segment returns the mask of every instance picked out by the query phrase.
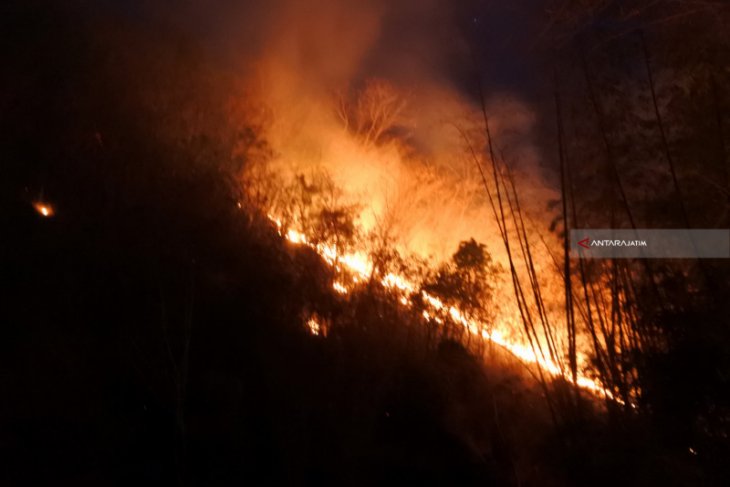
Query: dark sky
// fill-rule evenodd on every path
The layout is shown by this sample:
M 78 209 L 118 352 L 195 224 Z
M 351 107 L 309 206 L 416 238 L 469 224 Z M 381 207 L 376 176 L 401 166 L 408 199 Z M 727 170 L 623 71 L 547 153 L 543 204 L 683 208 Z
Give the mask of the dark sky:
M 482 81 L 489 90 L 510 92 L 529 98 L 543 83 L 536 51 L 537 27 L 542 10 L 543 0 L 521 0 L 506 2 L 471 0 L 464 2 L 445 0 L 409 0 L 360 2 L 356 0 L 330 0 L 342 4 L 372 5 L 383 12 L 380 37 L 362 68 L 361 76 L 386 75 L 393 70 L 407 71 L 409 61 L 423 69 L 414 69 L 414 78 L 426 72 L 452 82 L 462 91 L 474 92 L 473 62 L 467 49 L 474 49 Z M 277 5 L 286 1 L 250 0 L 243 1 L 221 0 L 172 2 L 167 0 L 103 0 L 104 8 L 127 18 L 182 30 L 200 41 L 215 55 L 238 49 L 260 49 L 267 41 L 259 30 L 277 15 Z M 321 15 L 327 15 L 326 2 Z

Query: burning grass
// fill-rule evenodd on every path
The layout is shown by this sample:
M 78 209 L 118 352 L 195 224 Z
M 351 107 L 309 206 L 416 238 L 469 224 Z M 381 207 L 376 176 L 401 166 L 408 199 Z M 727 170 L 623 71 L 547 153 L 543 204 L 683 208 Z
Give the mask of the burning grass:
M 417 141 L 425 132 L 413 128 L 420 112 L 409 111 L 405 99 L 392 85 L 375 81 L 349 97 L 319 98 L 296 104 L 300 131 L 290 131 L 273 119 L 261 127 L 272 149 L 267 157 L 253 160 L 244 173 L 243 183 L 249 204 L 268 214 L 280 234 L 293 244 L 309 246 L 317 251 L 338 275 L 332 286 L 339 295 L 346 295 L 356 287 L 376 284 L 394 295 L 403 305 L 414 308 L 421 317 L 465 341 L 493 342 L 548 376 L 564 378 L 595 394 L 625 402 L 597 371 L 592 359 L 596 346 L 604 346 L 603 336 L 593 340 L 583 326 L 570 338 L 564 309 L 565 283 L 558 260 L 560 241 L 532 211 L 545 205 L 552 194 L 536 176 L 476 150 L 488 144 L 490 135 L 479 128 L 478 114 L 447 93 L 439 94 L 450 102 L 440 121 L 425 122 L 439 139 L 419 148 Z M 472 239 L 483 242 L 483 253 L 490 260 L 477 275 L 439 276 L 458 246 Z M 594 282 L 591 296 L 575 296 L 576 306 L 594 309 L 594 298 L 606 299 L 607 288 L 600 282 Z M 530 119 L 504 120 L 496 119 L 498 134 L 509 140 L 508 131 Z M 503 165 L 488 182 L 484 169 L 497 164 Z M 518 187 L 530 187 L 528 198 L 518 199 Z M 571 364 L 575 363 L 575 375 L 571 375 Z M 489 292 L 475 291 L 481 285 Z M 578 318 L 585 323 L 586 311 Z

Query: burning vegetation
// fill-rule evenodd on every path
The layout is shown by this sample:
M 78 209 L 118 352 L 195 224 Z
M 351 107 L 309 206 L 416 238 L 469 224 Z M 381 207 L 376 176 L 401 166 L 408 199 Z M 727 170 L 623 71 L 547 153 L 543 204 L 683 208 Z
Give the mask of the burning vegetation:
M 89 483 L 233 484 L 260 478 L 274 485 L 428 483 L 451 485 L 726 485 L 730 450 L 730 350 L 727 259 L 590 259 L 570 254 L 569 230 L 587 228 L 729 228 L 730 214 L 727 116 L 730 54 L 726 6 L 713 2 L 577 2 L 558 0 L 516 7 L 435 0 L 356 1 L 190 2 L 170 13 L 158 2 L 106 3 L 75 8 L 35 0 L 8 7 L 1 118 L 6 177 L 0 179 L 5 227 L 4 275 L 10 284 L 2 314 L 2 383 L 10 403 L 0 409 L 0 452 L 10 465 L 0 475 L 2 484 Z
M 53 216 L 55 212 L 52 206 L 46 203 L 38 201 L 32 204 L 34 208 L 38 213 L 38 214 L 42 216 L 47 218 Z

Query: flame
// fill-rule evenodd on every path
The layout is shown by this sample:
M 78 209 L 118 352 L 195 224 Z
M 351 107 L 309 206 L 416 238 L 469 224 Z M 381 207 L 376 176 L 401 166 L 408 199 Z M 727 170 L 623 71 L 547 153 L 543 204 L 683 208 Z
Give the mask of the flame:
M 438 317 L 439 312 L 446 311 L 453 321 L 463 326 L 467 333 L 497 345 L 511 354 L 523 363 L 535 365 L 555 377 L 560 377 L 572 383 L 572 379 L 565 374 L 560 366 L 552 360 L 537 353 L 529 346 L 510 339 L 499 329 L 515 329 L 519 323 L 499 323 L 491 329 L 484 323 L 467 318 L 461 310 L 454 306 L 448 307 L 438 298 L 422 290 L 421 296 L 430 309 L 421 311 L 423 318 L 443 325 L 443 320 Z M 280 235 L 293 244 L 309 246 L 315 250 L 331 265 L 342 265 L 347 271 L 355 276 L 353 281 L 368 278 L 373 267 L 372 263 L 363 252 L 345 253 L 338 257 L 333 246 L 322 244 L 315 245 L 309 241 L 303 233 L 290 229 L 283 232 L 281 220 L 269 215 L 270 219 L 276 224 Z M 405 277 L 390 272 L 379 282 L 384 288 L 401 294 L 399 300 L 404 306 L 413 307 L 413 302 L 407 297 L 416 291 L 416 286 Z M 622 400 L 605 388 L 597 381 L 580 373 L 573 384 L 600 397 L 607 397 L 621 404 Z M 351 291 L 342 281 L 333 281 L 333 289 L 344 296 Z M 321 326 L 312 318 L 307 322 L 307 326 L 312 334 L 317 335 L 321 334 Z
M 253 149 L 244 173 L 253 202 L 275 222 L 281 236 L 292 244 L 312 247 L 334 270 L 337 277 L 331 288 L 338 294 L 348 295 L 360 281 L 373 282 L 374 276 L 405 307 L 415 307 L 412 299 L 421 286 L 399 272 L 377 273 L 367 251 L 372 241 L 351 251 L 329 242 L 307 220 L 321 208 L 351 208 L 358 236 L 382 232 L 399 254 L 433 263 L 448 258 L 461 241 L 471 238 L 486 244 L 495 264 L 504 266 L 509 259 L 500 239 L 501 226 L 490 218 L 480 164 L 488 166 L 490 157 L 480 149 L 486 146 L 482 109 L 489 113 L 490 132 L 513 164 L 517 182 L 530 190 L 520 193 L 520 205 L 528 216 L 544 214 L 544 202 L 559 197 L 555 187 L 544 178 L 533 130 L 539 119 L 529 105 L 508 94 L 490 94 L 481 107 L 462 91 L 432 75 L 431 69 L 407 58 L 408 76 L 386 70 L 383 79 L 365 78 L 379 35 L 380 12 L 358 11 L 359 20 L 344 34 L 335 28 L 345 13 L 338 7 L 312 18 L 294 1 L 284 15 L 277 15 L 268 41 L 242 84 L 241 96 L 233 95 L 231 118 L 246 127 L 254 127 L 267 148 L 264 155 Z M 556 350 L 547 358 L 542 352 L 550 338 L 534 337 L 535 349 L 523 335 L 523 325 L 510 280 L 502 275 L 493 290 L 494 319 L 487 323 L 471 319 L 463 310 L 447 306 L 436 297 L 423 292 L 417 297 L 426 319 L 438 325 L 450 320 L 464 327 L 466 332 L 502 347 L 523 362 L 533 364 L 554 375 L 564 376 L 563 343 L 555 343 Z M 529 281 L 537 280 L 545 302 L 525 304 L 533 310 L 545 303 L 538 314 L 560 326 L 564 288 L 561 274 L 553 268 L 552 248 L 559 248 L 556 235 L 540 235 L 546 248 L 535 245 L 530 249 L 534 263 Z M 578 368 L 589 369 L 591 344 L 586 334 L 578 334 L 576 341 Z M 589 376 L 579 376 L 576 385 L 610 396 Z M 528 283 L 527 270 L 520 265 L 519 277 Z M 324 173 L 329 178 L 326 185 L 316 178 Z M 298 180 L 302 185 L 287 185 Z
M 52 217 L 55 213 L 54 208 L 50 204 L 38 201 L 32 204 L 37 213 L 46 218 Z
M 322 329 L 322 328 L 319 322 L 313 317 L 308 320 L 306 324 L 308 329 L 312 335 L 317 336 L 321 335 Z
M 348 290 L 342 283 L 335 281 L 333 284 L 333 289 L 337 292 L 341 294 L 347 294 Z

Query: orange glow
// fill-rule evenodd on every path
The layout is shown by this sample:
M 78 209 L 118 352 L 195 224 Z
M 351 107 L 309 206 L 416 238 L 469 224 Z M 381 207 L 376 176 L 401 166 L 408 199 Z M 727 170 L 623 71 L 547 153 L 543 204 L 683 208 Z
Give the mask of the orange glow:
M 347 104 L 347 96 L 338 102 L 319 92 L 306 96 L 288 91 L 295 83 L 278 84 L 297 77 L 295 73 L 283 77 L 277 68 L 264 76 L 266 89 L 253 87 L 253 93 L 280 115 L 263 125 L 265 136 L 276 150 L 275 158 L 249 166 L 245 184 L 259 196 L 265 194 L 259 208 L 267 213 L 282 237 L 292 244 L 308 246 L 317 252 L 335 271 L 334 292 L 347 296 L 361 282 L 371 282 L 373 277 L 405 307 L 412 307 L 411 296 L 420 290 L 420 282 L 400 270 L 377 269 L 370 256 L 374 247 L 384 243 L 407 261 L 414 259 L 432 270 L 450 257 L 461 241 L 472 238 L 485 244 L 494 263 L 504 269 L 510 268 L 498 224 L 490 218 L 482 180 L 473 161 L 468 158 L 461 131 L 453 128 L 457 125 L 468 131 L 474 122 L 474 108 L 454 92 L 431 86 L 414 95 L 413 103 L 403 114 L 414 127 L 425 152 L 417 152 L 397 136 L 374 143 L 369 135 L 355 132 L 346 113 L 336 116 L 339 102 Z M 540 332 L 529 338 L 525 335 L 521 311 L 515 299 L 513 284 L 505 272 L 494 277 L 489 323 L 475 321 L 471 316 L 425 293 L 420 296 L 430 323 L 455 322 L 469 334 L 497 344 L 521 360 L 567 380 L 565 333 L 563 277 L 554 265 L 554 249 L 560 248 L 557 235 L 530 229 L 536 284 L 540 286 L 544 307 L 532 301 L 523 305 L 550 325 L 558 338 Z M 493 106 L 495 131 L 515 131 L 527 133 L 534 120 L 529 110 L 516 101 Z M 344 245 L 315 222 L 321 209 L 351 208 L 355 237 Z M 529 188 L 528 197 L 521 200 L 528 218 L 530 208 L 541 214 L 545 201 L 556 198 L 553 190 L 532 171 L 519 172 L 519 184 Z M 586 333 L 576 334 L 576 363 L 585 376 L 575 378 L 579 387 L 611 395 L 590 377 L 592 342 Z M 516 273 L 522 282 L 531 282 L 524 264 L 518 261 Z M 355 111 L 367 106 L 368 97 L 349 100 Z M 529 143 L 521 140 L 530 161 L 536 158 Z M 486 142 L 473 132 L 469 132 L 475 147 Z M 485 155 L 481 163 L 489 165 Z
M 322 328 L 318 321 L 315 320 L 315 318 L 310 318 L 307 322 L 307 327 L 311 334 L 315 336 L 319 336 L 322 332 Z
M 467 318 L 458 308 L 451 306 L 446 311 L 453 321 L 463 326 L 467 333 L 497 345 L 511 354 L 525 364 L 536 365 L 549 374 L 572 382 L 559 365 L 549 358 L 536 353 L 532 347 L 510 338 L 512 330 L 519 329 L 519 322 L 497 322 L 489 329 L 487 324 Z M 337 256 L 333 246 L 312 244 L 303 233 L 290 229 L 283 232 L 280 220 L 270 216 L 271 220 L 276 224 L 280 235 L 293 244 L 309 246 L 318 252 L 326 262 L 333 266 L 337 263 L 336 269 L 341 272 L 343 267 L 350 275 L 354 276 L 352 280 L 356 283 L 358 279 L 366 279 L 372 269 L 372 264 L 364 253 L 347 253 Z M 382 286 L 400 295 L 399 300 L 403 305 L 410 307 L 414 304 L 407 296 L 415 291 L 416 286 L 403 276 L 390 273 L 381 282 Z M 437 315 L 447 307 L 440 299 L 425 292 L 420 292 L 424 302 L 431 310 L 422 310 L 422 318 L 442 325 L 444 321 Z M 607 390 L 597 381 L 580 373 L 576 379 L 575 385 L 600 397 L 607 397 L 621 403 L 622 401 Z M 346 295 L 351 291 L 343 281 L 333 281 L 333 288 L 338 294 Z M 321 334 L 321 327 L 313 318 L 306 323 L 311 334 L 317 335 Z
M 342 283 L 335 281 L 333 284 L 333 289 L 337 292 L 341 294 L 347 294 L 348 290 Z
M 552 178 L 546 178 L 537 141 L 539 118 L 530 105 L 506 93 L 487 93 L 481 107 L 460 89 L 433 76 L 430 68 L 408 60 L 407 76 L 383 72 L 388 78 L 363 78 L 379 28 L 378 15 L 366 15 L 344 33 L 333 28 L 341 12 L 337 6 L 328 16 L 314 18 L 300 9 L 300 2 L 289 2 L 285 15 L 277 16 L 268 42 L 231 101 L 231 120 L 243 127 L 254 127 L 267 148 L 265 154 L 253 153 L 241 174 L 242 186 L 258 209 L 268 214 L 282 237 L 291 245 L 303 245 L 315 250 L 332 269 L 336 281 L 330 283 L 335 293 L 348 297 L 361 283 L 380 284 L 404 308 L 414 308 L 413 297 L 421 288 L 420 275 L 448 261 L 461 242 L 471 239 L 484 244 L 495 266 L 502 269 L 490 276 L 489 317 L 476 321 L 466 309 L 457 309 L 428 294 L 419 295 L 418 312 L 426 311 L 428 324 L 457 323 L 469 334 L 500 346 L 522 361 L 568 380 L 569 347 L 574 354 L 576 369 L 584 374 L 574 379 L 580 387 L 603 394 L 591 356 L 595 345 L 585 326 L 585 313 L 577 313 L 576 333 L 569 336 L 565 315 L 565 283 L 556 258 L 562 248 L 559 234 L 548 229 L 553 213 L 546 214 L 546 202 L 561 198 Z M 494 217 L 488 193 L 494 194 L 497 176 L 484 178 L 483 170 L 492 167 L 484 126 L 483 109 L 489 114 L 489 132 L 508 157 L 503 167 L 511 166 L 512 191 L 502 194 L 508 214 L 519 192 L 520 221 L 507 215 L 506 229 Z M 576 296 L 575 307 L 597 311 L 598 303 Z M 509 256 L 502 235 L 516 242 L 516 233 L 531 245 L 514 245 Z M 541 291 L 518 299 L 515 283 Z M 525 316 L 537 320 L 533 332 L 525 332 Z M 575 340 L 573 349 L 565 342 L 568 336 Z M 598 295 L 608 289 L 598 284 Z
M 33 205 L 36 211 L 42 216 L 47 218 L 52 217 L 55 213 L 54 209 L 50 204 L 42 202 L 35 202 Z

